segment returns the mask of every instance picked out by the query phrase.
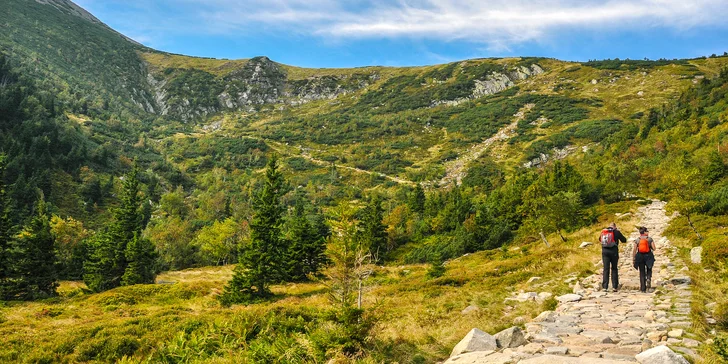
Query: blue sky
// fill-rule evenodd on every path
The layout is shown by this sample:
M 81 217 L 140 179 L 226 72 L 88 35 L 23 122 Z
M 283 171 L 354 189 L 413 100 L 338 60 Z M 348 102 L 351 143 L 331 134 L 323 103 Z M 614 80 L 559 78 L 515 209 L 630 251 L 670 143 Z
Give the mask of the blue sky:
M 349 67 L 373 65 L 397 66 L 435 64 L 480 57 L 539 56 L 578 61 L 609 58 L 688 58 L 728 52 L 728 1 L 724 0 L 453 0 L 174 0 L 75 0 L 78 4 L 118 31 L 150 47 L 170 52 L 198 56 L 235 59 L 264 55 L 278 62 L 305 67 Z

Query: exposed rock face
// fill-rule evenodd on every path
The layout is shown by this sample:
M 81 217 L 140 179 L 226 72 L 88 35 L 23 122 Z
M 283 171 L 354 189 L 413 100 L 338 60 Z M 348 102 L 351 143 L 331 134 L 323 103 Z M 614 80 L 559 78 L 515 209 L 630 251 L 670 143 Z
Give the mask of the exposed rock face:
M 465 353 L 479 351 L 494 351 L 498 349 L 497 343 L 495 338 L 489 334 L 482 331 L 476 328 L 473 328 L 453 349 L 451 353 L 451 357 Z
M 518 80 L 522 80 L 532 76 L 540 74 L 544 72 L 542 68 L 535 64 L 534 64 L 529 68 L 524 66 L 516 67 L 513 71 L 506 73 L 493 73 L 484 80 L 477 80 L 476 79 L 472 97 L 475 98 L 481 97 L 497 93 L 505 90 L 515 85 L 514 81 Z

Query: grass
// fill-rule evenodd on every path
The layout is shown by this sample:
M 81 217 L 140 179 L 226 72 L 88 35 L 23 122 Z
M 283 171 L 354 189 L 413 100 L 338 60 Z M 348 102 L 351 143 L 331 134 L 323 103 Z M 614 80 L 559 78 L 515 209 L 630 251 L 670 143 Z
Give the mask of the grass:
M 680 253 L 688 264 L 689 271 L 692 281 L 693 298 L 691 304 L 692 333 L 697 335 L 697 340 L 703 343 L 698 349 L 699 354 L 704 358 L 703 363 L 712 364 L 724 363 L 728 358 L 725 342 L 721 345 L 719 339 L 728 337 L 728 281 L 728 262 L 725 256 L 720 256 L 715 264 L 708 263 L 707 258 L 717 253 L 709 251 L 707 242 L 714 239 L 718 239 L 724 243 L 728 224 L 728 216 L 697 216 L 693 218 L 696 228 L 705 239 L 700 241 L 689 226 L 686 218 L 682 217 L 674 219 L 666 233 L 675 246 L 679 247 Z M 703 264 L 691 264 L 689 253 L 691 248 L 703 245 Z M 709 325 L 706 314 L 714 317 L 717 321 L 717 325 Z M 718 304 L 714 310 L 705 307 L 710 303 Z M 714 344 L 709 344 L 707 340 L 712 340 Z
M 220 307 L 215 298 L 232 274 L 232 265 L 162 273 L 158 278 L 158 284 L 123 287 L 99 294 L 85 293 L 83 283 L 63 281 L 59 289 L 60 297 L 38 302 L 8 303 L 0 308 L 0 361 L 37 362 L 113 361 L 120 360 L 129 363 L 149 361 L 174 362 L 196 358 L 201 362 L 255 362 L 262 359 L 283 362 L 318 362 L 318 343 L 331 343 L 332 324 L 326 317 L 330 306 L 324 282 L 279 285 L 272 288 L 276 298 L 270 302 L 226 308 Z M 475 253 L 447 261 L 445 275 L 434 279 L 426 278 L 427 265 L 397 265 L 378 267 L 368 282 L 363 303 L 377 319 L 373 338 L 369 345 L 369 355 L 358 359 L 361 363 L 396 360 L 400 362 L 435 362 L 447 357 L 452 347 L 474 326 L 491 333 L 511 326 L 516 317 L 531 318 L 549 307 L 533 302 L 504 304 L 505 297 L 522 290 L 549 291 L 556 295 L 567 293 L 571 287 L 562 281 L 569 273 L 584 277 L 594 272 L 594 261 L 598 260 L 598 249 L 578 249 L 581 241 L 593 241 L 600 228 L 612 219 L 615 212 L 626 212 L 634 207 L 631 202 L 598 206 L 602 217 L 596 225 L 567 234 L 568 242 L 563 243 L 555 236 L 548 237 L 552 244 L 550 249 L 539 241 L 529 242 L 523 239 L 507 248 Z M 460 312 L 472 303 L 481 309 L 465 316 Z M 634 227 L 634 220 L 619 221 L 625 231 Z M 327 358 L 337 355 L 334 347 L 320 354 Z M 531 276 L 543 277 L 536 285 L 526 283 Z

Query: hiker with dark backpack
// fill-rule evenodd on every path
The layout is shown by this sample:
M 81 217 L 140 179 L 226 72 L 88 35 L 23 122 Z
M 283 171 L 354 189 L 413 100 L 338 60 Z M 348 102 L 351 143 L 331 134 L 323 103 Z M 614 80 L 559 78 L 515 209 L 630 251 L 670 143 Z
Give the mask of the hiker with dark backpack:
M 627 240 L 623 234 L 617 229 L 616 225 L 613 221 L 609 227 L 602 230 L 599 239 L 602 247 L 603 269 L 603 278 L 602 287 L 605 293 L 608 289 L 610 274 L 611 272 L 612 292 L 617 292 L 619 288 L 618 269 L 619 253 L 618 246 L 619 242 L 626 243 Z
M 646 293 L 651 287 L 652 270 L 655 260 L 653 252 L 655 249 L 655 245 L 653 239 L 649 236 L 647 227 L 640 227 L 639 230 L 640 236 L 636 239 L 635 239 L 632 253 L 633 259 L 633 265 L 639 270 L 640 278 L 640 291 Z

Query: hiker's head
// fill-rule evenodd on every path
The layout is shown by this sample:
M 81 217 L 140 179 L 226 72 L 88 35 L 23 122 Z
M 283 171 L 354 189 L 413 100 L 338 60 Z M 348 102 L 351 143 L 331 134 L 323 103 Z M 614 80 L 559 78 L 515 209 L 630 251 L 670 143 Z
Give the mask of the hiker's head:
M 640 227 L 639 229 L 639 233 L 642 235 L 644 235 L 648 233 L 648 229 L 645 227 Z
M 616 229 L 617 227 L 615 222 L 611 222 L 609 225 L 610 228 Z

